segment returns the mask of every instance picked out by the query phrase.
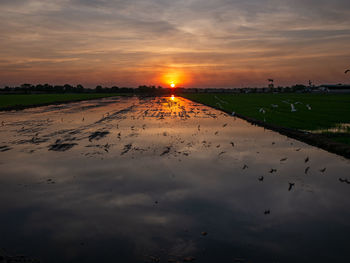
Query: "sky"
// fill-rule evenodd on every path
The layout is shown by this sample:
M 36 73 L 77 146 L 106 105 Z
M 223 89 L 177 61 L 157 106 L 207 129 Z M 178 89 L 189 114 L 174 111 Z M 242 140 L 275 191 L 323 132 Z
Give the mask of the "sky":
M 106 86 L 168 85 L 173 81 L 178 86 L 203 88 L 236 87 L 262 87 L 267 85 L 267 78 L 273 78 L 276 85 L 307 84 L 310 79 L 316 84 L 350 83 L 350 74 L 344 74 L 345 69 L 350 68 L 350 0 L 166 0 L 0 0 L 0 86 L 17 85 L 24 83 L 81 84 L 87 87 L 94 87 L 100 84 Z

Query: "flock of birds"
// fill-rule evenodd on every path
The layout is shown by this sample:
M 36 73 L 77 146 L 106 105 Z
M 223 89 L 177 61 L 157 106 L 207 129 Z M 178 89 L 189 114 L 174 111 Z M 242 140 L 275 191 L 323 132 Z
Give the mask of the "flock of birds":
M 103 138 L 110 133 L 107 131 L 96 131 L 88 136 L 88 140 L 91 141 L 96 139 Z M 130 143 L 125 145 L 123 151 L 122 149 L 121 155 L 128 153 L 132 148 L 132 144 Z M 167 155 L 173 149 L 170 147 L 166 147 L 164 151 L 159 155 L 162 156 Z M 295 186 L 295 182 L 288 182 L 288 191 L 292 191 Z M 349 180 L 345 178 L 339 178 L 339 182 L 350 184 Z M 108 154 L 111 144 L 108 143 L 104 145 L 104 149 Z M 272 168 L 268 171 L 270 174 L 277 173 L 277 168 Z M 307 175 L 309 172 L 311 166 L 307 166 L 303 172 Z M 257 178 L 261 182 L 263 182 L 265 178 L 263 175 Z M 285 162 L 289 159 L 286 157 L 280 159 L 281 163 Z M 200 124 L 196 126 L 198 132 L 200 132 L 202 128 Z M 291 104 L 292 110 L 293 111 L 294 104 L 301 104 L 300 102 L 296 102 Z M 244 170 L 249 168 L 247 164 L 244 164 L 242 168 Z M 309 163 L 310 158 L 306 157 L 304 161 L 305 163 Z M 326 171 L 326 167 L 319 170 L 322 174 Z M 103 114 L 102 118 L 110 117 L 108 112 L 107 114 Z M 119 132 L 117 136 L 118 139 L 121 140 L 121 132 Z M 266 112 L 262 107 L 259 111 L 264 114 Z M 218 155 L 220 156 L 226 153 L 225 151 L 221 151 Z M 275 104 L 270 105 L 275 109 L 279 106 Z M 231 141 L 230 144 L 233 147 L 235 147 L 235 142 Z M 224 128 L 229 124 L 226 123 L 221 126 Z M 135 126 L 130 126 L 131 130 L 135 130 Z M 214 133 L 214 135 L 219 135 L 219 130 Z M 146 127 L 143 123 L 142 127 L 143 131 Z M 311 110 L 311 106 L 307 104 L 306 106 Z M 83 117 L 81 122 L 85 122 L 85 117 Z M 295 150 L 300 152 L 301 147 Z M 119 128 L 119 123 L 116 127 Z M 220 147 L 220 143 L 217 147 L 218 148 Z M 221 103 L 225 103 L 222 100 Z M 273 141 L 272 144 L 276 144 Z M 284 103 L 289 103 L 288 101 Z M 61 120 L 63 123 L 63 118 Z M 1 123 L 4 125 L 4 122 Z M 167 135 L 162 134 L 165 136 Z

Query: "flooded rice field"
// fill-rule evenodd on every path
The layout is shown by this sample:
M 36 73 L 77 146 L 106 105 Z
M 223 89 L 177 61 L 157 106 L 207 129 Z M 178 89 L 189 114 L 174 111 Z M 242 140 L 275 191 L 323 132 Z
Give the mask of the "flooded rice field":
M 349 262 L 350 228 L 350 161 L 343 158 L 251 124 L 208 107 L 180 98 L 125 98 L 121 97 L 28 109 L 20 112 L 0 112 L 0 261 L 9 262 L 29 260 L 33 262 L 165 262 Z

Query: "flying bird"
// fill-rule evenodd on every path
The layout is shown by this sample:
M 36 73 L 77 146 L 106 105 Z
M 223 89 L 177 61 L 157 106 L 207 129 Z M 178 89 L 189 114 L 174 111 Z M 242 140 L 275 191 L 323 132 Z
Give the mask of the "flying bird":
M 270 214 L 270 210 L 265 210 L 264 213 L 265 215 Z
M 350 71 L 350 69 L 347 69 L 345 72 L 345 74 L 349 73 Z
M 308 156 L 305 160 L 305 164 L 306 163 L 309 161 L 309 157 Z
M 307 167 L 305 170 L 305 174 L 307 174 L 310 168 L 311 167 Z
M 293 187 L 295 184 L 296 183 L 289 183 L 289 186 L 288 191 L 291 191 Z
M 262 176 L 258 178 L 259 181 L 263 181 L 264 180 L 264 176 Z
M 324 168 L 319 171 L 323 173 L 326 171 L 326 168 Z
M 279 161 L 283 162 L 287 160 L 289 158 L 286 157 L 284 158 L 283 158 Z
M 271 168 L 269 172 L 270 173 L 278 172 L 277 171 L 277 169 L 275 169 Z
M 233 148 L 235 144 L 233 143 L 235 142 L 230 142 L 230 143 L 232 146 Z
M 243 170 L 248 168 L 248 167 L 245 163 L 242 169 L 243 169 Z

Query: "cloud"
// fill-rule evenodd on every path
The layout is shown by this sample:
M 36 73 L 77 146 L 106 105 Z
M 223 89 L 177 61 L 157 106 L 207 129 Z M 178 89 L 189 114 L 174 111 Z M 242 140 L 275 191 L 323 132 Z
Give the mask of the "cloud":
M 45 0 L 3 0 L 0 4 L 0 54 L 4 62 L 0 62 L 0 70 L 8 72 L 0 75 L 0 85 L 13 84 L 20 82 L 27 82 L 28 74 L 33 79 L 57 80 L 58 76 L 65 78 L 64 82 L 83 82 L 91 87 L 105 80 L 91 79 L 92 73 L 108 78 L 107 82 L 114 82 L 113 74 L 117 71 L 119 84 L 154 81 L 162 85 L 160 74 L 167 70 L 185 70 L 187 74 L 198 75 L 208 83 L 220 83 L 227 86 L 257 84 L 267 77 L 260 78 L 251 71 L 273 73 L 275 78 L 286 84 L 293 80 L 282 69 L 287 66 L 294 74 L 295 82 L 304 81 L 305 60 L 310 68 L 317 66 L 314 72 L 308 70 L 316 79 L 339 82 L 346 81 L 345 76 L 339 73 L 335 77 L 334 72 L 342 72 L 347 65 L 350 52 L 347 47 L 350 39 L 350 2 L 342 0 L 331 1 L 319 0 L 294 1 L 260 0 L 181 0 L 177 1 L 163 0 L 63 0 L 59 1 Z M 242 77 L 227 77 L 232 70 Z M 188 86 L 198 86 L 194 81 L 185 83 Z M 328 66 L 332 60 L 332 71 Z M 216 76 L 209 77 L 214 70 Z

